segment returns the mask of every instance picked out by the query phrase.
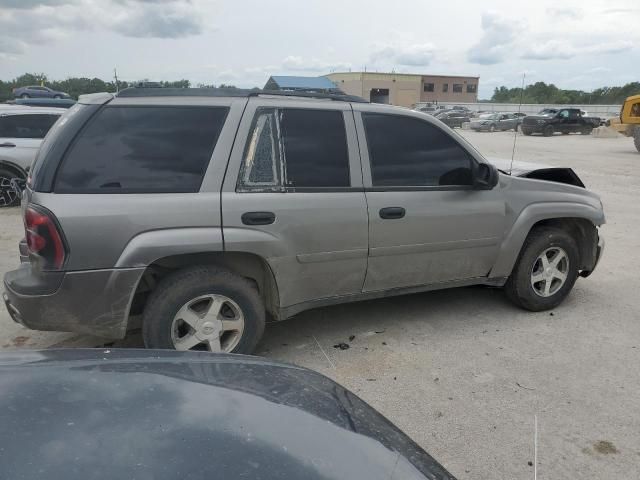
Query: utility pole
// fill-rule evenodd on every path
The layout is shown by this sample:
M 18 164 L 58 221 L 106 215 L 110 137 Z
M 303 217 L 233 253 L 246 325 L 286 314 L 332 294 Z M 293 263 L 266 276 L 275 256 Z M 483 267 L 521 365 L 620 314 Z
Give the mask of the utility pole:
M 115 67 L 114 68 L 114 77 L 116 88 L 116 93 L 119 92 L 119 84 L 117 75 L 117 71 Z

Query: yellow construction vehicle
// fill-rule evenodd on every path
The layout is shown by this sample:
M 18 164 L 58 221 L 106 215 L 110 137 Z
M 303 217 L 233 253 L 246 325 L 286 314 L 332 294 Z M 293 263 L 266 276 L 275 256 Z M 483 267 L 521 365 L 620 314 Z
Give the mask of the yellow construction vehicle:
M 633 138 L 636 149 L 640 152 L 640 95 L 635 95 L 627 98 L 622 107 L 619 117 L 607 120 L 607 125 L 623 135 Z

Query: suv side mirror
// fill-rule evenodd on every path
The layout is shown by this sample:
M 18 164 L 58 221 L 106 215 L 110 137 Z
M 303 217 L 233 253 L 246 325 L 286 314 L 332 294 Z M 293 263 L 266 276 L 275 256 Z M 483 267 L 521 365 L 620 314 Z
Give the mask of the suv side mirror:
M 497 168 L 493 164 L 487 163 L 478 163 L 475 169 L 474 174 L 474 184 L 475 188 L 480 189 L 493 189 L 498 183 L 499 178 L 499 174 Z

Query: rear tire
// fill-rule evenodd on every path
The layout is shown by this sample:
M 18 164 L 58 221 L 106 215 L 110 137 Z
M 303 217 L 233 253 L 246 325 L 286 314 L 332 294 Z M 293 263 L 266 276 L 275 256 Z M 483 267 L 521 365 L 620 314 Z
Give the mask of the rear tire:
M 4 168 L 0 168 L 0 208 L 11 207 L 16 206 L 20 204 L 20 198 L 11 184 L 12 179 L 22 178 L 12 171 Z
M 254 350 L 263 334 L 265 325 L 265 309 L 261 298 L 254 284 L 245 278 L 224 270 L 211 266 L 202 266 L 180 270 L 164 278 L 150 296 L 144 311 L 142 332 L 145 348 L 168 349 L 189 349 L 249 354 Z M 233 323 L 241 318 L 243 323 L 240 330 L 224 332 L 224 328 L 213 325 L 220 318 L 220 326 L 226 319 L 223 308 L 230 313 L 229 320 Z M 207 317 L 209 297 L 223 303 L 216 315 Z M 200 318 L 200 324 L 194 328 L 192 324 L 185 320 L 181 320 L 180 312 L 184 312 L 185 308 L 191 318 Z M 205 302 L 204 308 L 192 308 L 199 303 Z M 211 347 L 216 339 L 220 348 Z M 212 329 L 221 333 L 211 333 Z M 205 317 L 212 321 L 204 322 Z M 197 343 L 200 338 L 205 339 Z
M 20 98 L 25 99 L 30 98 L 30 96 L 28 94 L 24 93 L 21 96 L 20 94 Z
M 555 131 L 553 126 L 549 125 L 547 125 L 543 130 L 543 136 L 548 137 L 552 136 L 553 135 Z
M 531 231 L 523 246 L 519 257 L 510 276 L 505 285 L 505 292 L 508 298 L 515 304 L 527 310 L 534 311 L 541 311 L 551 309 L 560 304 L 570 292 L 574 285 L 578 275 L 579 251 L 575 240 L 565 231 L 557 228 L 547 227 L 541 227 Z M 567 260 L 561 260 L 557 268 L 553 266 L 553 260 L 562 258 L 563 255 Z M 547 259 L 548 268 L 544 268 L 544 263 L 540 257 L 544 255 Z M 564 275 L 564 281 L 550 275 Z M 545 290 L 548 281 L 551 288 Z M 554 252 L 558 252 L 559 257 L 555 257 Z

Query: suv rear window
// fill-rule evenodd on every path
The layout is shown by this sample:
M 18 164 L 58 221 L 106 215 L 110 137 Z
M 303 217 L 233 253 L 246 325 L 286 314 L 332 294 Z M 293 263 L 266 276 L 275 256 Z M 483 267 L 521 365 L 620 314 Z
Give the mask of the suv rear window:
M 287 189 L 341 188 L 350 186 L 349 159 L 344 119 L 342 111 L 325 110 L 260 108 L 256 112 L 245 150 L 243 165 L 238 183 L 239 191 L 265 190 L 280 191 Z
M 228 112 L 226 107 L 201 107 L 113 106 L 102 109 L 79 134 L 63 161 L 56 179 L 55 191 L 59 193 L 125 193 L 198 192 L 205 172 Z
M 47 133 L 60 116 L 55 114 L 20 114 L 16 115 L 0 116 L 0 138 L 19 138 L 40 139 L 44 138 Z

